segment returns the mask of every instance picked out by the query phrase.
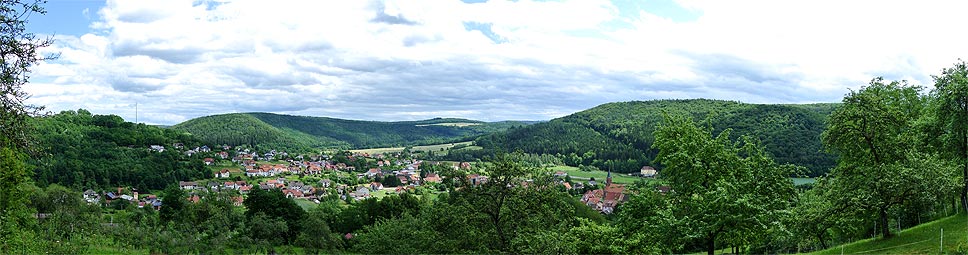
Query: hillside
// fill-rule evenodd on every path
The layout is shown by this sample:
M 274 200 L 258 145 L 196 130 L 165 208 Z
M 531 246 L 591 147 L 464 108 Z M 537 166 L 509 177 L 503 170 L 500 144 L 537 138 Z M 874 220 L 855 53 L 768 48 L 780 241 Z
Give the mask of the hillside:
M 277 149 L 340 148 L 361 148 L 412 145 L 468 139 L 475 136 L 506 130 L 511 127 L 528 125 L 533 122 L 504 121 L 500 122 L 486 122 L 462 119 L 440 118 L 418 121 L 385 122 L 349 120 L 321 117 L 296 116 L 265 113 L 238 113 L 207 116 L 194 119 L 175 125 L 172 129 L 186 132 L 206 143 L 213 144 L 246 145 Z
M 835 164 L 835 156 L 822 152 L 820 138 L 826 117 L 837 104 L 783 105 L 749 104 L 729 101 L 698 99 L 694 100 L 661 100 L 608 103 L 547 122 L 480 137 L 476 140 L 477 144 L 491 151 L 501 150 L 506 151 L 522 150 L 529 153 L 560 155 L 568 165 L 592 165 L 602 169 L 612 168 L 616 172 L 635 172 L 644 165 L 650 165 L 656 153 L 651 147 L 655 126 L 661 122 L 663 113 L 689 116 L 713 128 L 716 133 L 729 128 L 734 139 L 742 135 L 749 135 L 759 140 L 778 162 L 797 164 L 808 168 L 808 174 L 814 176 L 824 173 Z
M 211 177 L 211 172 L 205 171 L 201 156 L 186 158 L 170 146 L 176 143 L 182 143 L 188 147 L 201 145 L 198 141 L 173 130 L 128 122 L 115 115 L 95 115 L 85 110 L 66 111 L 53 115 L 31 118 L 31 124 L 36 130 L 37 149 L 46 156 L 33 159 L 35 184 L 42 187 L 54 183 L 77 189 L 118 187 L 118 185 L 131 186 L 144 190 L 159 190 L 179 181 Z M 153 145 L 160 145 L 169 148 L 160 152 L 147 149 Z
M 916 226 L 899 232 L 897 236 L 886 239 L 882 238 L 868 239 L 833 247 L 826 250 L 817 251 L 810 254 L 922 254 L 941 253 L 941 249 L 946 253 L 963 254 L 966 247 L 966 242 L 968 218 L 965 214 L 959 214 Z M 941 235 L 943 230 L 944 236 L 942 241 Z

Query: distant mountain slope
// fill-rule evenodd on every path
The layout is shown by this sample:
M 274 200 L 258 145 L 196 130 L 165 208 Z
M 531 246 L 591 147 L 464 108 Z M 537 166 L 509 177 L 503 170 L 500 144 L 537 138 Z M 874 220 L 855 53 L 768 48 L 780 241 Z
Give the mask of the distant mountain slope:
M 302 149 L 331 147 L 358 148 L 410 145 L 466 139 L 471 137 L 505 130 L 513 126 L 524 126 L 533 123 L 513 121 L 497 122 L 486 122 L 462 119 L 438 118 L 419 121 L 385 122 L 349 120 L 321 117 L 296 116 L 265 113 L 239 113 L 208 116 L 194 119 L 175 125 L 173 129 L 187 132 L 209 144 L 248 145 L 279 149 Z
M 689 116 L 712 127 L 717 134 L 727 128 L 733 129 L 730 136 L 734 139 L 742 135 L 750 135 L 757 138 L 779 162 L 796 164 L 807 167 L 810 175 L 818 175 L 835 165 L 835 157 L 822 152 L 820 138 L 826 116 L 837 104 L 789 105 L 772 105 L 750 104 L 728 101 L 699 99 L 695 100 L 662 100 L 608 103 L 547 122 L 483 136 L 475 141 L 487 150 L 515 151 L 520 150 L 531 153 L 560 155 L 568 165 L 591 165 L 604 169 L 611 168 L 619 173 L 636 171 L 644 165 L 650 165 L 656 154 L 651 148 L 655 126 L 661 122 L 664 113 Z

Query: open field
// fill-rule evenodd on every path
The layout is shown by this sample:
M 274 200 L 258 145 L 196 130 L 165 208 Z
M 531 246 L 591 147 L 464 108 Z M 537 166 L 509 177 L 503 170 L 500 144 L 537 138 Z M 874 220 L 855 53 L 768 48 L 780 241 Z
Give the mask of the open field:
M 593 176 L 599 184 L 606 179 L 608 173 L 605 171 L 593 171 L 587 172 L 579 170 L 577 167 L 565 166 L 555 166 L 548 169 L 555 171 L 563 171 L 567 173 L 574 180 L 588 180 Z M 626 174 L 612 173 L 613 183 L 624 184 L 631 184 L 638 180 L 643 178 L 640 177 L 630 176 Z
M 311 201 L 304 199 L 293 199 L 296 203 L 298 205 L 304 209 L 304 210 L 308 211 L 317 206 L 317 204 Z
M 957 253 L 957 247 L 968 242 L 968 214 L 958 214 L 904 230 L 895 236 L 888 239 L 876 238 L 868 239 L 833 247 L 829 249 L 815 252 L 810 254 L 930 254 L 945 253 Z M 942 229 L 944 233 L 943 240 L 941 235 Z
M 452 143 L 431 145 L 419 146 L 415 146 L 411 149 L 415 152 L 422 151 L 432 151 L 436 152 L 442 149 L 449 149 L 459 145 L 463 145 L 470 146 L 473 142 L 462 142 L 458 143 Z M 406 147 L 387 147 L 385 148 L 374 148 L 368 149 L 350 150 L 351 152 L 356 153 L 381 154 L 384 153 L 391 153 L 402 152 Z

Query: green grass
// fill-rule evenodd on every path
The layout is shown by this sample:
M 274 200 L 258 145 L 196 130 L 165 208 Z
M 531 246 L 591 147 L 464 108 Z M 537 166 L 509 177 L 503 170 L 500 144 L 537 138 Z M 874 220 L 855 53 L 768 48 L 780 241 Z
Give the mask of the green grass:
M 298 205 L 304 209 L 304 210 L 308 211 L 311 209 L 316 207 L 318 205 L 317 204 L 311 201 L 303 199 L 293 199 L 296 203 Z
M 944 253 L 955 253 L 959 244 L 965 244 L 968 240 L 968 214 L 958 214 L 904 230 L 890 239 L 877 238 L 867 239 L 834 247 L 829 249 L 815 252 L 810 254 L 927 254 L 939 254 L 943 248 Z M 944 232 L 943 246 L 941 240 L 941 228 Z
M 389 194 L 388 193 L 387 189 L 378 189 L 380 190 L 371 191 L 370 195 L 375 198 L 380 199 L 381 199 Z M 391 192 L 393 192 L 391 187 L 390 193 Z
M 605 171 L 591 171 L 587 172 L 579 170 L 577 167 L 565 166 L 554 166 L 549 169 L 553 171 L 564 171 L 576 181 L 583 181 L 588 180 L 592 177 L 594 177 L 596 181 L 600 183 L 604 182 L 606 178 L 608 173 Z M 624 184 L 632 184 L 641 179 L 640 177 L 630 176 L 626 174 L 612 173 L 612 179 L 613 183 Z

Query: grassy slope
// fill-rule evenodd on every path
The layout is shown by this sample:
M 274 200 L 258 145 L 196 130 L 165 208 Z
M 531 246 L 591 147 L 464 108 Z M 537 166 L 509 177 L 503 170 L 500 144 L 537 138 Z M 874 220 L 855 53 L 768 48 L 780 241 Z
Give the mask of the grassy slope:
M 894 237 L 889 239 L 867 239 L 812 253 L 813 254 L 855 254 L 937 254 L 941 248 L 941 229 L 944 228 L 943 249 L 945 253 L 952 253 L 956 251 L 959 244 L 966 243 L 968 236 L 968 215 L 960 214 L 927 223 L 904 230 Z

